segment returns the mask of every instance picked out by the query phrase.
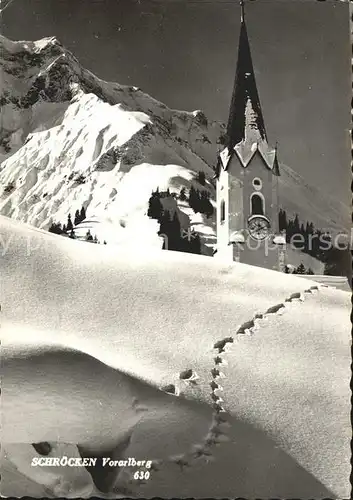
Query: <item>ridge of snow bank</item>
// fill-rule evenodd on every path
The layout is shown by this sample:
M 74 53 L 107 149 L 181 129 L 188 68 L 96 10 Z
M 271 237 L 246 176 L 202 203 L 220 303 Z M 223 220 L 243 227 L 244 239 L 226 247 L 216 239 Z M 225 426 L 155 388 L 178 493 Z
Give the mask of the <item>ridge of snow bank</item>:
M 49 340 L 94 356 L 123 373 L 136 377 L 151 387 L 154 400 L 159 393 L 158 388 L 180 381 L 182 399 L 173 397 L 161 407 L 153 403 L 155 410 L 140 421 L 133 432 L 126 456 L 175 457 L 174 463 L 162 463 L 163 474 L 156 473 L 148 484 L 136 487 L 145 496 L 163 496 L 167 495 L 188 496 L 220 495 L 261 496 L 298 496 L 302 498 L 329 496 L 330 491 L 341 497 L 347 496 L 349 487 L 349 438 L 350 294 L 329 288 L 321 288 L 320 293 L 312 294 L 308 291 L 317 285 L 309 280 L 239 264 L 224 266 L 212 258 L 161 251 L 145 255 L 142 249 L 120 252 L 106 246 L 88 245 L 83 256 L 81 243 L 36 231 L 6 218 L 0 218 L 2 241 L 7 248 L 0 262 L 3 289 L 2 322 L 4 345 L 8 351 L 20 349 L 24 338 L 36 348 L 42 345 L 44 349 Z M 222 397 L 221 407 L 229 414 L 228 440 L 212 449 L 213 464 L 207 465 L 208 479 L 202 459 L 184 471 L 179 456 L 191 447 L 199 444 L 210 425 L 209 414 L 195 408 L 195 414 L 183 413 L 181 402 L 198 400 L 209 407 L 219 403 L 211 394 Z M 233 349 L 227 353 L 226 376 L 219 380 L 220 373 L 215 373 L 215 351 L 227 348 L 226 338 L 238 338 Z M 44 432 L 41 421 L 29 423 L 27 428 L 22 421 L 21 432 Z M 187 369 L 198 375 L 195 384 L 186 384 L 179 378 Z M 223 389 L 222 394 L 215 392 L 219 387 L 209 385 L 213 378 Z M 174 436 L 181 448 L 179 452 L 169 453 L 175 446 Z M 150 409 L 152 401 L 140 399 L 140 403 Z M 247 474 L 240 474 L 244 463 L 246 457 Z M 18 289 L 12 285 L 21 280 L 22 288 Z M 255 335 L 240 335 L 250 329 Z M 67 428 L 60 431 L 64 441 Z M 300 300 L 306 291 L 309 300 Z M 33 435 L 27 435 L 28 442 L 33 442 Z M 266 471 L 262 478 L 255 471 Z M 47 375 L 48 382 L 56 379 Z

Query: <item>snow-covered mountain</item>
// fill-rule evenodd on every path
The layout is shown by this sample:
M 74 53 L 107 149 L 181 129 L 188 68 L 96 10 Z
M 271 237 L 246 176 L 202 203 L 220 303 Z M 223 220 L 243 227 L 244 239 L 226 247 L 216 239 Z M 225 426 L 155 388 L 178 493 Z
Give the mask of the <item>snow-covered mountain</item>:
M 211 121 L 200 111 L 189 112 L 172 110 L 135 87 L 104 82 L 82 67 L 74 56 L 53 37 L 33 42 L 14 42 L 0 36 L 1 91 L 0 172 L 0 213 L 45 229 L 53 222 L 65 223 L 69 214 L 84 206 L 88 218 L 83 229 L 91 228 L 100 240 L 133 244 L 143 241 L 145 245 L 161 246 L 161 240 L 157 235 L 159 224 L 147 216 L 147 206 L 152 190 L 170 188 L 171 193 L 179 194 L 182 187 L 189 189 L 192 184 L 198 187 L 194 176 L 201 171 L 206 174 L 206 188 L 214 201 L 215 192 L 212 180 L 217 151 L 225 131 L 224 125 Z M 335 232 L 349 227 L 349 208 L 337 200 L 329 199 L 315 188 L 306 184 L 304 178 L 283 164 L 280 185 L 281 205 L 290 213 L 298 212 L 301 219 L 312 221 L 317 227 Z M 215 218 L 194 213 L 187 203 L 177 199 L 179 220 L 184 228 L 191 226 L 204 236 L 203 241 L 211 245 L 215 242 Z

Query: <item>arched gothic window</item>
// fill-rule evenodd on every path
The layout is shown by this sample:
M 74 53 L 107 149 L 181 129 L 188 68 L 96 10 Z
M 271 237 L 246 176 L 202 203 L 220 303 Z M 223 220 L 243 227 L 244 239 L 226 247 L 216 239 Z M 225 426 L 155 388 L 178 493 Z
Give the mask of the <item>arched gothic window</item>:
M 222 200 L 220 206 L 220 219 L 221 223 L 224 223 L 225 221 L 225 202 L 226 201 Z
M 265 213 L 264 200 L 263 195 L 262 195 L 258 193 L 253 193 L 251 197 L 251 215 L 264 215 Z

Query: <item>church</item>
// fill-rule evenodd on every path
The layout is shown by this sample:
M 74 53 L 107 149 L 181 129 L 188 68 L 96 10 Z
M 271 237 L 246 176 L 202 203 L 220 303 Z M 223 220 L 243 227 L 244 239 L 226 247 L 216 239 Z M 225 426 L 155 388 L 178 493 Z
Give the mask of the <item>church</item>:
M 238 54 L 235 83 L 230 108 L 225 145 L 218 155 L 216 171 L 217 239 L 215 258 L 227 261 L 236 261 L 284 272 L 285 266 L 285 235 L 279 233 L 279 194 L 278 179 L 280 175 L 277 148 L 269 146 L 255 77 L 245 19 L 244 2 L 241 0 L 241 21 Z

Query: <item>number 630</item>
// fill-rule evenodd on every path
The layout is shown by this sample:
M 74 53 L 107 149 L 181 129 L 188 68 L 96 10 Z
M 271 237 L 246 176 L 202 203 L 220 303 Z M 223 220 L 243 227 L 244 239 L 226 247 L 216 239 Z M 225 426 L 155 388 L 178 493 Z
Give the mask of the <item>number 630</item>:
M 135 480 L 148 480 L 150 477 L 150 472 L 148 471 L 136 471 L 133 476 Z

